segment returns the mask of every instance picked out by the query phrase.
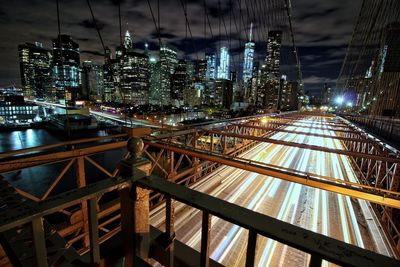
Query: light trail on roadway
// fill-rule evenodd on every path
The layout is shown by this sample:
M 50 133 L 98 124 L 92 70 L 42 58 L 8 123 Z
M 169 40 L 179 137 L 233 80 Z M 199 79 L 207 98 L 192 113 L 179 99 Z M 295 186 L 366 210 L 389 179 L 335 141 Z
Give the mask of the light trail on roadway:
M 393 252 L 369 204 L 363 200 L 356 200 L 346 196 L 309 187 L 231 167 L 225 166 L 192 186 L 194 189 L 289 223 L 386 255 L 393 256 Z M 273 144 L 261 143 L 245 153 L 241 157 L 279 166 L 353 182 L 357 182 L 356 175 L 351 166 L 347 156 Z M 226 266 L 244 266 L 245 262 L 248 231 L 244 229 L 213 216 L 211 222 L 211 230 L 210 257 Z M 257 266 L 307 266 L 311 257 L 307 254 L 259 235 L 257 241 L 256 262 Z M 201 212 L 176 201 L 175 208 L 175 228 L 177 239 L 199 251 L 201 239 Z M 344 149 L 343 145 L 340 140 L 289 133 L 279 132 L 272 135 L 270 138 L 338 149 Z M 298 121 L 295 125 L 283 127 L 287 130 L 299 131 L 334 136 L 335 132 L 325 126 L 321 129 L 306 128 L 304 122 L 316 122 L 315 117 Z M 165 217 L 164 206 L 160 205 L 151 212 L 151 224 L 163 230 Z M 320 118 L 317 122 L 327 122 Z M 324 261 L 323 266 L 331 265 Z

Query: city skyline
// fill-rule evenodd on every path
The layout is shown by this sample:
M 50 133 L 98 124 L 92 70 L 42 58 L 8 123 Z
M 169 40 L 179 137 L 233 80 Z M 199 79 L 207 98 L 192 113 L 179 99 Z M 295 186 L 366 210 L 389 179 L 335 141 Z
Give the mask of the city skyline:
M 344 266 L 400 266 L 400 0 L 205 0 L 201 1 L 185 0 L 16 0 L 0 6 L 0 143 L 0 267 L 19 266 L 167 266 L 283 266 L 287 267 Z
M 295 24 L 295 33 L 301 61 L 302 61 L 305 89 L 319 90 L 326 81 L 332 85 L 339 71 L 355 19 L 350 16 L 351 8 L 357 9 L 360 3 L 347 4 L 344 9 L 340 3 L 314 1 L 314 13 L 310 9 L 311 3 L 299 3 L 292 7 Z M 21 43 L 40 41 L 45 47 L 49 47 L 49 38 L 53 39 L 57 36 L 55 4 L 45 2 L 41 6 L 50 11 L 40 18 L 36 17 L 40 12 L 32 13 L 34 17 L 26 16 L 25 11 L 11 5 L 0 7 L 0 19 L 14 18 L 12 26 L 18 28 L 26 27 L 27 21 L 35 21 L 30 27 L 30 31 L 23 31 L 17 36 L 11 36 L 10 40 L 3 44 L 3 56 L 5 64 L 0 68 L 0 85 L 20 84 L 18 65 L 17 59 L 11 56 L 16 53 L 16 46 Z M 87 6 L 77 2 L 73 1 L 67 5 L 60 0 L 61 10 L 61 25 L 62 33 L 71 35 L 81 46 L 81 61 L 90 60 L 101 62 L 102 58 L 98 56 L 101 49 Z M 133 6 L 126 2 L 121 3 L 123 26 L 123 33 L 127 28 L 131 31 L 134 43 L 139 47 L 144 47 L 144 42 L 148 41 L 150 51 L 157 51 L 156 32 L 146 3 L 139 1 Z M 188 55 L 194 57 L 193 42 L 189 35 L 186 43 L 185 38 L 185 26 L 183 14 L 178 2 L 169 1 L 170 6 L 164 4 L 160 7 L 163 18 L 161 22 L 161 36 L 164 42 L 177 46 L 180 56 L 186 50 Z M 208 37 L 204 40 L 202 17 L 193 15 L 199 12 L 201 6 L 195 3 L 189 2 L 188 7 L 189 21 L 198 52 L 203 52 L 202 45 L 207 40 L 216 50 L 218 46 L 218 8 L 215 1 L 208 1 L 208 11 L 214 33 L 214 40 L 210 36 L 210 31 L 206 32 Z M 97 16 L 97 21 L 105 42 L 113 50 L 119 43 L 118 30 L 117 7 L 107 1 L 101 4 L 92 3 L 94 12 Z M 324 38 L 323 28 L 318 30 L 317 20 L 323 20 L 332 26 L 338 22 L 334 14 L 342 13 L 341 24 L 347 24 L 340 32 L 337 28 L 332 38 Z M 236 54 L 243 53 L 246 31 L 242 27 L 241 46 L 238 46 L 236 41 L 232 42 L 232 51 Z M 257 29 L 255 29 L 256 57 L 263 57 L 260 53 L 265 47 L 257 37 Z M 222 2 L 222 10 L 228 20 L 228 2 Z M 331 56 L 327 57 L 327 52 L 334 52 Z M 3 33 L 8 34 L 9 29 L 4 29 Z M 25 3 L 30 8 L 32 3 Z M 32 6 L 33 10 L 40 5 Z M 177 20 L 182 17 L 182 23 Z M 22 3 L 26 1 L 16 1 Z

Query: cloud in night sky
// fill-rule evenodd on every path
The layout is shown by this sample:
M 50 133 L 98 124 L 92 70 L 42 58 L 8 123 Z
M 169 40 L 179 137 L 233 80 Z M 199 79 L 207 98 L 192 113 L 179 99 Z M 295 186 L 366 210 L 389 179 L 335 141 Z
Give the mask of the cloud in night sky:
M 323 82 L 328 82 L 333 86 L 339 72 L 362 0 L 298 0 L 292 2 L 293 22 L 297 47 L 298 46 L 306 90 L 316 91 L 322 88 Z M 264 1 L 242 0 L 243 21 L 239 16 L 238 1 L 221 1 L 221 12 L 219 12 L 217 0 L 207 0 L 208 12 L 212 31 L 206 23 L 206 36 L 204 36 L 203 1 L 187 0 L 188 5 L 187 9 L 193 40 L 190 36 L 185 24 L 185 19 L 180 0 L 163 0 L 160 7 L 161 19 L 161 35 L 163 42 L 170 44 L 179 49 L 179 56 L 184 57 L 185 53 L 192 58 L 201 57 L 206 50 L 214 50 L 220 45 L 231 45 L 231 50 L 236 56 L 233 61 L 239 69 L 249 24 L 253 19 L 255 12 L 263 13 L 259 4 Z M 20 78 L 17 45 L 21 43 L 40 41 L 46 48 L 51 48 L 51 40 L 57 36 L 56 4 L 54 0 L 16 0 L 12 1 L 0 1 L 0 32 L 1 36 L 0 47 L 0 87 L 12 84 L 20 85 Z M 81 60 L 94 60 L 102 63 L 102 49 L 86 1 L 76 0 L 60 0 L 61 12 L 61 32 L 72 36 L 79 44 L 82 52 Z M 130 30 L 137 48 L 142 49 L 145 42 L 149 43 L 150 50 L 158 50 L 158 39 L 147 1 L 137 0 L 135 1 L 121 1 L 123 31 Z M 118 11 L 116 4 L 119 0 L 92 0 L 91 4 L 106 45 L 113 49 L 119 44 Z M 261 26 L 263 22 L 255 23 L 254 36 L 256 43 L 257 60 L 265 59 L 265 38 L 266 34 Z M 279 25 L 270 25 L 275 15 L 265 14 L 266 27 L 271 30 Z M 157 1 L 152 0 L 152 8 L 157 20 Z M 227 40 L 225 33 L 225 26 L 231 35 L 231 40 Z M 234 13 L 230 12 L 230 2 L 233 7 Z M 221 22 L 220 17 L 224 18 L 225 25 Z M 240 34 L 236 29 L 240 29 Z

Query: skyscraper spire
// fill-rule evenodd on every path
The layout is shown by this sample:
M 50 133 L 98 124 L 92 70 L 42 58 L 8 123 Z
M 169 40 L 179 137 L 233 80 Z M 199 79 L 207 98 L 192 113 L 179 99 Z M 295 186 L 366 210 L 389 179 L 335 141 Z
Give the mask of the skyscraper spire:
M 253 23 L 251 23 L 250 31 L 249 36 L 249 42 L 253 41 L 252 40 L 252 33 Z
M 133 46 L 132 38 L 128 30 L 127 30 L 125 34 L 124 43 L 124 45 L 126 49 L 130 49 L 134 47 Z

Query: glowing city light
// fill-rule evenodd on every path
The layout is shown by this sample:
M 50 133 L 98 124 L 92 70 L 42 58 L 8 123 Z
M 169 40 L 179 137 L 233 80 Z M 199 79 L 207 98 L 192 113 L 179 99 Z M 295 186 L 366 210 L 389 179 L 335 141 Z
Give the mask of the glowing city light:
M 344 100 L 343 96 L 338 96 L 337 98 L 336 96 L 335 102 L 336 104 L 341 105 L 343 104 Z

